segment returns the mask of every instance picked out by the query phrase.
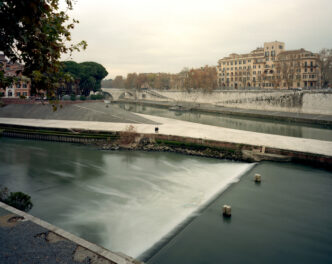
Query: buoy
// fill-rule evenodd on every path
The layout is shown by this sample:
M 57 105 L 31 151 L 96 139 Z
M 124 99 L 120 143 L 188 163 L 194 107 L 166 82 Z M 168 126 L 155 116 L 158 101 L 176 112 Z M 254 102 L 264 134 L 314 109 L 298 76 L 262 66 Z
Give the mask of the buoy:
M 259 174 L 255 174 L 254 179 L 256 183 L 260 183 L 261 181 L 261 175 Z
M 230 217 L 231 215 L 231 206 L 229 205 L 224 205 L 222 209 L 223 215 L 227 217 Z

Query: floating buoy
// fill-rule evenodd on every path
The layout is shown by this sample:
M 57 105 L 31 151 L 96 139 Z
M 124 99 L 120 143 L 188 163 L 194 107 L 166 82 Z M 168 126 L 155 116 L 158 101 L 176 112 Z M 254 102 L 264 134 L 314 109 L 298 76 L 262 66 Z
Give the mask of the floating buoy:
M 224 205 L 222 209 L 223 215 L 226 217 L 230 217 L 231 215 L 231 206 L 229 205 Z
M 261 181 L 261 175 L 259 174 L 255 174 L 254 179 L 256 183 L 260 183 Z

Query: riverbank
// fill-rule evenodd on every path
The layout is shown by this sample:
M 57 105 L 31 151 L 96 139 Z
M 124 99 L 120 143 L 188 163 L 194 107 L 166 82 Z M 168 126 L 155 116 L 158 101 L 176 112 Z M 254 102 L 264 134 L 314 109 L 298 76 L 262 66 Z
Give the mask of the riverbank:
M 84 263 L 125 264 L 137 264 L 142 263 L 123 254 L 119 255 L 67 232 L 60 228 L 31 215 L 0 202 L 0 262 L 8 264 L 27 263 L 31 263 L 31 261 L 36 261 L 39 263 L 66 263 L 71 264 Z
M 162 107 L 167 108 L 167 109 L 175 105 L 181 105 L 189 107 L 190 111 L 197 112 L 202 112 L 220 114 L 243 117 L 252 117 L 257 118 L 291 122 L 295 122 L 307 124 L 316 124 L 323 125 L 332 126 L 332 115 L 311 114 L 297 113 L 293 112 L 273 111 L 264 110 L 246 109 L 235 108 L 219 106 L 205 103 L 185 102 L 158 101 L 146 100 L 141 99 L 137 100 L 129 99 L 121 99 L 114 102 L 130 103 Z
M 146 115 L 139 115 L 144 118 L 160 125 L 101 122 L 92 122 L 57 120 L 23 119 L 0 118 L 0 127 L 4 136 L 46 140 L 94 144 L 103 149 L 124 149 L 152 151 L 165 151 L 182 153 L 192 155 L 248 161 L 272 160 L 277 161 L 290 161 L 316 165 L 321 167 L 332 168 L 332 142 L 317 140 L 271 135 L 223 128 Z M 158 134 L 154 131 L 158 126 Z

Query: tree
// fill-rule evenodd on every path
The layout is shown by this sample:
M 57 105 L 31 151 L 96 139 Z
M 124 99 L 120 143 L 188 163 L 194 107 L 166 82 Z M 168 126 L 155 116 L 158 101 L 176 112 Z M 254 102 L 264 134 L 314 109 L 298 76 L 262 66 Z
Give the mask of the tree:
M 89 62 L 77 63 L 73 61 L 66 61 L 61 63 L 62 65 L 62 69 L 64 73 L 68 73 L 72 76 L 74 80 L 80 80 L 79 84 L 80 88 L 82 94 L 88 96 L 91 91 L 97 92 L 96 91 L 101 89 L 101 81 L 108 73 L 105 68 L 101 65 L 95 62 Z
M 322 49 L 319 53 L 319 61 L 318 61 L 321 72 L 321 83 L 322 87 L 327 87 L 332 84 L 332 49 Z
M 297 57 L 296 54 L 285 54 L 281 53 L 280 55 L 279 53 L 278 59 L 276 62 L 277 79 L 278 78 L 280 79 L 279 82 L 280 83 L 286 84 L 287 89 L 291 88 L 296 77 L 296 74 L 301 67 L 300 61 Z
M 137 85 L 137 74 L 135 73 L 131 73 L 127 74 L 127 77 L 125 83 L 125 88 L 130 89 L 136 89 Z
M 10 61 L 24 63 L 24 69 L 23 74 L 30 78 L 32 82 L 32 93 L 41 90 L 45 90 L 49 96 L 54 96 L 59 79 L 62 78 L 60 68 L 60 60 L 61 54 L 66 53 L 71 54 L 74 50 L 78 51 L 86 48 L 87 44 L 84 40 L 79 43 L 67 45 L 66 42 L 71 41 L 71 31 L 78 21 L 74 19 L 70 22 L 67 12 L 72 9 L 72 0 L 65 0 L 67 7 L 66 11 L 60 10 L 59 4 L 59 0 L 2 0 L 0 3 L 0 49 Z
M 110 79 L 105 79 L 107 80 L 102 80 L 101 85 L 102 87 L 107 88 L 112 88 L 113 86 L 112 85 L 112 81 L 114 80 Z
M 190 90 L 190 88 L 196 89 L 200 89 L 204 92 L 210 92 L 215 89 L 217 88 L 217 74 L 216 69 L 217 68 L 213 67 L 206 66 L 198 69 L 191 69 L 188 73 L 185 81 L 184 82 L 184 87 L 186 90 Z
M 116 76 L 112 83 L 112 86 L 115 88 L 123 88 L 125 87 L 125 83 L 123 77 L 121 76 Z

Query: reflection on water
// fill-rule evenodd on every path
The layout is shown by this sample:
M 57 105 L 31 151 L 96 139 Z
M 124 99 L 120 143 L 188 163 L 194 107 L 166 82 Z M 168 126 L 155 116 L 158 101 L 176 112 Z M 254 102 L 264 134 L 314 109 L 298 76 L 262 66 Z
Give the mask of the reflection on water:
M 170 111 L 166 108 L 134 104 L 122 103 L 113 104 L 125 110 L 133 112 L 170 118 L 178 119 L 186 121 L 199 123 L 235 129 L 258 132 L 262 133 L 282 135 L 295 137 L 308 138 L 332 141 L 332 135 L 331 130 L 327 127 L 316 125 L 311 125 L 282 122 L 278 122 L 271 120 L 265 120 L 253 118 L 233 117 L 217 114 L 198 112 L 188 112 Z
M 123 252 L 134 257 L 138 256 L 155 244 L 189 216 L 226 188 L 232 183 L 238 181 L 240 176 L 254 165 L 250 164 L 193 157 L 167 153 L 119 152 L 100 151 L 84 146 L 71 144 L 0 138 L 0 183 L 15 191 L 22 191 L 31 195 L 34 206 L 30 213 L 90 241 L 101 245 L 111 250 Z

